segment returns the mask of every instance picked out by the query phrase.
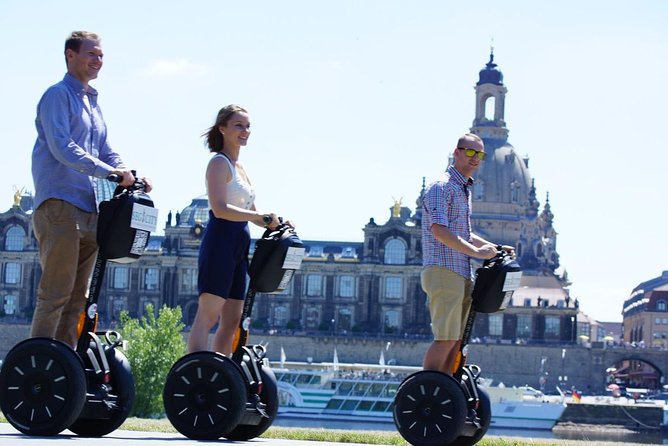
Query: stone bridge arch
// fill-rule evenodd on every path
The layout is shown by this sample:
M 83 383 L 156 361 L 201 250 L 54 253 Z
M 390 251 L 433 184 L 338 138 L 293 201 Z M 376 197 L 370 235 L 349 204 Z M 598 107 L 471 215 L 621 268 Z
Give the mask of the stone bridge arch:
M 609 384 L 616 384 L 628 388 L 640 388 L 652 390 L 660 390 L 665 383 L 664 374 L 660 365 L 655 362 L 655 358 L 647 355 L 642 355 L 634 353 L 627 356 L 621 356 L 615 364 L 611 364 L 606 370 L 607 376 L 605 381 Z

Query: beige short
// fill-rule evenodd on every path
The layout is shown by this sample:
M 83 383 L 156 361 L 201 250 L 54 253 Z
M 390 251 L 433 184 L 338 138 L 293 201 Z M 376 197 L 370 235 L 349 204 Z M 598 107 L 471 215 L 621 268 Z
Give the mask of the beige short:
M 421 285 L 427 295 L 433 335 L 435 341 L 461 340 L 466 321 L 471 307 L 471 296 L 473 282 L 446 268 L 437 266 L 428 266 L 421 273 Z

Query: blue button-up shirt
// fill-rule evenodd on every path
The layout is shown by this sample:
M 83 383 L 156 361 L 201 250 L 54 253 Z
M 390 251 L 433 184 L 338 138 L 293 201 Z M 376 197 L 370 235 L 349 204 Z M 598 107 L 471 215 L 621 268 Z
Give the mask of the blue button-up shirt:
M 120 156 L 112 150 L 107 141 L 107 131 L 102 114 L 97 102 L 97 91 L 89 86 L 87 91 L 81 81 L 67 73 L 63 80 L 49 88 L 42 97 L 37 107 L 36 127 L 38 136 L 32 154 L 32 172 L 35 189 L 35 209 L 46 200 L 51 198 L 62 199 L 87 212 L 96 212 L 95 185 L 95 178 L 105 178 L 116 168 L 124 167 Z M 87 102 L 83 99 L 87 94 Z
M 466 278 L 471 280 L 472 274 L 469 256 L 456 250 L 450 248 L 435 238 L 431 230 L 433 224 L 438 224 L 448 228 L 455 235 L 466 241 L 471 241 L 471 227 L 470 223 L 471 207 L 470 188 L 472 181 L 468 180 L 451 165 L 447 170 L 444 181 L 438 181 L 431 184 L 427 189 L 423 197 L 422 241 L 423 247 L 423 266 L 442 266 Z

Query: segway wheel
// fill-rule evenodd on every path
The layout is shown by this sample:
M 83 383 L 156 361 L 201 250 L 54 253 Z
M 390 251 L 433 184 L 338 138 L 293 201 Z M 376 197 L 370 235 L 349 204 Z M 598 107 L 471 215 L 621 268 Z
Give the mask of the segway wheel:
M 0 372 L 0 408 L 11 425 L 24 434 L 38 436 L 49 436 L 56 435 L 70 426 L 78 416 L 84 406 L 86 395 L 86 380 L 83 363 L 74 350 L 60 341 L 48 338 L 32 338 L 23 341 L 15 346 L 7 355 Z
M 264 411 L 267 417 L 263 417 L 257 425 L 244 424 L 240 424 L 224 437 L 229 440 L 244 441 L 261 436 L 272 424 L 277 414 L 279 405 L 277 380 L 273 371 L 267 367 L 262 367 L 260 374 L 263 383 L 262 390 L 259 395 L 260 402 L 264 404 Z
M 492 415 L 490 398 L 488 392 L 479 387 L 477 389 L 479 400 L 478 408 L 476 410 L 477 416 L 479 420 L 480 427 L 472 437 L 460 436 L 451 443 L 451 446 L 471 446 L 479 442 L 483 438 L 487 431 L 491 422 Z
M 230 359 L 218 353 L 206 352 L 196 352 L 185 356 L 175 363 L 168 375 L 163 392 L 163 401 L 167 417 L 175 428 L 186 437 L 201 440 L 214 440 L 225 436 L 239 424 L 246 406 L 246 389 L 239 366 Z
M 454 378 L 436 371 L 421 371 L 411 375 L 404 380 L 397 390 L 394 402 L 393 411 L 394 422 L 399 432 L 404 439 L 414 446 L 440 446 L 449 444 L 458 437 L 464 425 L 466 414 L 466 403 L 464 394 L 460 385 Z
M 105 352 L 109 364 L 110 374 L 110 396 L 115 396 L 113 404 L 108 418 L 99 419 L 99 418 L 94 419 L 78 418 L 68 429 L 80 436 L 89 437 L 100 437 L 108 434 L 119 428 L 128 417 L 133 406 L 136 394 L 135 382 L 132 373 L 130 363 L 122 352 L 115 348 L 107 348 Z

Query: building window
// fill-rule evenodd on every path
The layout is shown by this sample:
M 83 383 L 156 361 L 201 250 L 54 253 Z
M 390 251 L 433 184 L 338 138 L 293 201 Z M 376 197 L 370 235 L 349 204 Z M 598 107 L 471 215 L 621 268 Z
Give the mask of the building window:
M 519 202 L 520 192 L 520 186 L 518 182 L 517 181 L 513 181 L 510 186 L 511 190 L 511 203 L 517 203 Z
M 399 312 L 395 310 L 390 310 L 385 312 L 384 319 L 384 324 L 385 332 L 392 332 L 399 328 Z
M 655 319 L 655 324 L 659 325 L 663 322 L 661 322 L 661 318 L 657 317 Z
M 149 314 L 147 306 L 148 308 L 149 304 L 152 308 L 153 317 L 154 316 L 155 316 L 158 311 L 157 304 L 158 306 L 157 300 L 152 298 L 145 297 L 141 297 L 140 299 L 140 303 L 141 315 L 145 316 Z
M 397 264 L 402 265 L 406 263 L 406 245 L 404 241 L 400 239 L 391 239 L 385 244 L 384 255 L 384 264 Z
M 4 284 L 21 284 L 21 264 L 17 263 L 6 263 L 4 270 Z
M 402 277 L 394 276 L 385 277 L 385 292 L 384 297 L 394 299 L 401 298 L 403 290 L 402 281 Z
M 127 297 L 117 297 L 112 299 L 112 320 L 119 320 L 121 312 L 127 309 Z
M 347 308 L 342 308 L 338 310 L 337 327 L 339 331 L 347 331 L 351 329 L 352 323 L 352 311 Z
M 557 339 L 559 338 L 560 328 L 560 318 L 557 316 L 545 316 L 545 338 L 550 339 L 550 338 Z
M 16 314 L 18 303 L 18 297 L 14 295 L 6 295 L 3 300 L 4 300 L 3 310 L 6 315 L 12 315 Z
M 286 327 L 288 320 L 288 309 L 284 306 L 278 306 L 273 308 L 273 318 L 272 325 L 276 327 Z
M 490 314 L 488 318 L 489 328 L 489 336 L 501 337 L 503 332 L 503 314 Z
M 157 268 L 146 268 L 144 271 L 144 290 L 158 290 L 159 269 Z
M 658 300 L 657 303 L 657 311 L 666 311 L 666 306 L 667 308 L 666 301 L 664 300 Z
M 355 276 L 339 276 L 339 297 L 355 297 L 356 293 L 355 292 Z
M 124 267 L 114 267 L 112 270 L 112 289 L 127 289 L 129 282 L 128 278 L 129 274 L 128 268 Z
M 564 309 L 566 305 L 564 300 L 561 299 L 557 301 L 557 308 Z
M 322 257 L 324 252 L 323 251 L 323 247 L 321 246 L 310 246 L 309 251 L 307 256 L 310 257 Z
M 482 180 L 476 179 L 473 186 L 473 200 L 476 201 L 480 201 L 483 199 L 484 193 L 484 183 Z
M 10 227 L 6 234 L 5 241 L 5 251 L 23 251 L 24 247 L 24 241 L 26 233 L 22 227 L 14 225 Z
M 197 269 L 191 268 L 182 269 L 180 275 L 180 291 L 187 293 L 197 291 L 197 285 L 198 273 Z
M 320 313 L 319 308 L 315 307 L 307 307 L 305 311 L 304 322 L 304 327 L 307 329 L 317 329 L 319 325 L 320 321 Z
M 316 274 L 311 274 L 307 276 L 307 288 L 306 286 L 307 296 L 317 297 L 322 295 L 322 275 Z
M 530 338 L 532 334 L 533 320 L 531 315 L 519 314 L 517 317 L 517 337 L 524 338 Z
M 529 298 L 524 298 L 523 306 L 526 307 L 531 307 L 531 299 Z

